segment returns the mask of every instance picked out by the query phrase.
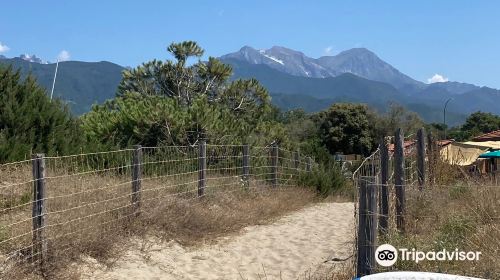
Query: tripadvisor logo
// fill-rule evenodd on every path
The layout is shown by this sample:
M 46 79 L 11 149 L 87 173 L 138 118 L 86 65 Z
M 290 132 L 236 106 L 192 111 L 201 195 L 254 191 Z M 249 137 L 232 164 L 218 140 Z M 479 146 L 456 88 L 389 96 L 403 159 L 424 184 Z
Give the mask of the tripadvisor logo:
M 395 264 L 398 258 L 398 252 L 395 247 L 389 244 L 383 244 L 378 247 L 375 252 L 375 258 L 378 264 L 385 267 L 391 266 Z
M 425 252 L 416 250 L 415 248 L 411 249 L 401 248 L 397 249 L 389 244 L 383 244 L 378 247 L 375 252 L 375 260 L 380 265 L 386 267 L 394 265 L 399 258 L 402 261 L 411 261 L 418 263 L 425 260 L 436 261 L 478 261 L 482 252 L 472 251 L 467 252 L 456 249 L 451 251 L 445 249 L 438 251 L 431 251 Z

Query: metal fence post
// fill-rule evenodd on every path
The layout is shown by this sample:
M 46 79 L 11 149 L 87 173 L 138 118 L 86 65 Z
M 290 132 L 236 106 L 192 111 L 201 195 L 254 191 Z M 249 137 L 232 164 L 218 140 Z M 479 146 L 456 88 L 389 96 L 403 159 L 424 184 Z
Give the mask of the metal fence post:
M 136 216 L 140 213 L 141 196 L 142 170 L 142 145 L 135 145 L 133 151 L 133 155 L 132 178 L 132 202 L 133 210 Z
M 34 182 L 33 187 L 32 217 L 32 226 L 33 230 L 32 241 L 33 251 L 32 256 L 38 256 L 36 259 L 40 260 L 40 265 L 43 266 L 47 253 L 47 243 L 45 237 L 46 216 L 45 197 L 45 165 L 44 154 L 36 154 L 32 156 L 32 169 Z
M 404 168 L 405 164 L 404 155 L 404 141 L 402 128 L 398 128 L 395 134 L 395 148 L 394 155 L 395 159 L 394 174 L 394 179 L 396 194 L 396 219 L 397 229 L 401 232 L 405 232 L 405 223 L 404 219 L 405 209 L 405 175 Z
M 376 216 L 377 212 L 376 195 L 377 194 L 375 182 L 376 178 L 373 176 L 361 176 L 359 179 L 359 214 L 357 246 L 357 277 L 373 274 L 375 266 L 375 253 L 376 231 Z
M 206 183 L 206 153 L 206 142 L 202 140 L 199 144 L 199 155 L 198 176 L 198 197 L 202 197 L 205 193 Z
M 426 148 L 425 139 L 425 132 L 424 128 L 420 128 L 417 133 L 417 172 L 418 176 L 419 190 L 423 190 L 425 183 L 425 146 Z
M 271 159 L 272 163 L 271 165 L 272 171 L 271 169 L 272 177 L 272 185 L 275 189 L 278 185 L 278 155 L 279 149 L 278 151 L 278 146 L 275 142 L 272 147 L 272 152 Z
M 247 187 L 249 187 L 249 178 L 250 170 L 249 172 L 250 166 L 250 162 L 249 149 L 250 151 L 249 145 L 244 145 L 243 148 L 243 168 L 242 166 L 244 186 Z
M 379 226 L 380 232 L 384 234 L 388 232 L 388 228 L 389 224 L 388 222 L 389 212 L 389 190 L 388 186 L 389 176 L 389 157 L 387 144 L 384 138 L 380 144 L 381 166 L 381 179 L 380 202 L 380 209 Z

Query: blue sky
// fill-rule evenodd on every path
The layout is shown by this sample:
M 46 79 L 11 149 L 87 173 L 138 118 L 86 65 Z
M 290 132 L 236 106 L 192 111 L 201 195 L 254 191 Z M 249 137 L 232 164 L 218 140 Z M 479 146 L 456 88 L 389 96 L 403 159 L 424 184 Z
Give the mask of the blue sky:
M 62 50 L 66 50 L 72 60 L 93 61 L 107 60 L 126 66 L 135 66 L 142 62 L 155 58 L 167 59 L 166 46 L 173 41 L 194 40 L 201 44 L 209 55 L 218 56 L 235 51 L 245 45 L 261 48 L 268 48 L 274 45 L 281 45 L 304 52 L 308 56 L 317 57 L 355 47 L 366 47 L 403 72 L 418 80 L 425 81 L 437 73 L 454 81 L 461 81 L 500 88 L 500 1 L 476 1 L 456 0 L 426 1 L 286 1 L 282 0 L 266 1 L 126 1 L 105 1 L 7 0 L 0 3 L 1 12 L 0 23 L 0 54 L 10 57 L 23 53 L 36 54 L 44 59 L 54 61 Z

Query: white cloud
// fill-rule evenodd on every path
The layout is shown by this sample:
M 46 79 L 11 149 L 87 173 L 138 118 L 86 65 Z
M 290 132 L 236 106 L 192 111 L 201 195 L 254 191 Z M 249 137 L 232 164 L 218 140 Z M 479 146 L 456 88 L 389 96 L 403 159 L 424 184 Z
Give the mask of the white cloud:
M 448 78 L 443 76 L 439 74 L 433 74 L 435 75 L 428 79 L 427 80 L 429 84 L 441 82 L 448 82 Z
M 59 60 L 57 61 L 66 61 L 70 59 L 70 53 L 68 51 L 64 50 L 62 50 L 58 55 L 57 59 Z
M 333 55 L 337 52 L 334 48 L 333 46 L 329 46 L 325 48 L 324 47 L 323 54 L 326 55 Z
M 8 51 L 11 49 L 6 45 L 2 44 L 2 42 L 0 42 L 0 53 L 3 53 Z

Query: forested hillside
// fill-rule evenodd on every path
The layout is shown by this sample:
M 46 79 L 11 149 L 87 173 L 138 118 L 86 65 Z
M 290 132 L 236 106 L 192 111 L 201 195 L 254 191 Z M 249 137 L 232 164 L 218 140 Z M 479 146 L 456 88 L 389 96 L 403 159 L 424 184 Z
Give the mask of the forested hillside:
M 88 112 L 93 104 L 101 104 L 106 100 L 114 97 L 116 93 L 117 87 L 121 79 L 121 73 L 124 68 L 116 64 L 108 62 L 92 62 L 67 61 L 60 62 L 54 92 L 54 97 L 59 97 L 68 104 L 73 114 L 78 115 Z M 20 69 L 23 77 L 31 74 L 37 79 L 38 83 L 50 93 L 52 86 L 56 64 L 42 64 L 29 62 L 19 58 L 14 58 L 10 59 L 0 59 L 0 64 L 11 65 L 16 69 Z

